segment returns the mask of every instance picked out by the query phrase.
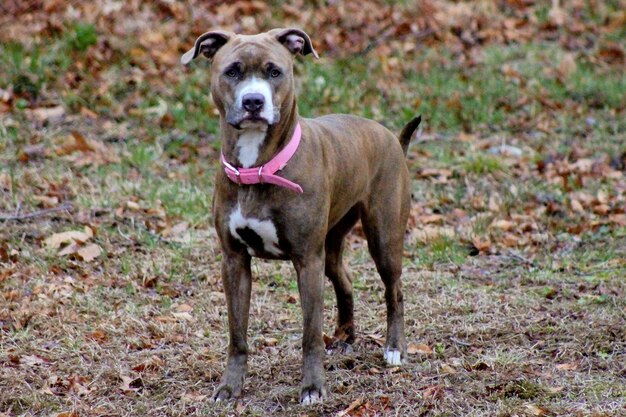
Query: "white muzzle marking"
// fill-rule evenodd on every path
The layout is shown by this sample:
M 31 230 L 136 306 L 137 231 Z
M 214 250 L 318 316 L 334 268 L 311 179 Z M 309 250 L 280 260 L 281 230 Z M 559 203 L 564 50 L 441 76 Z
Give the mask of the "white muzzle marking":
M 258 157 L 260 147 L 265 139 L 267 129 L 267 125 L 273 124 L 275 118 L 271 85 L 267 81 L 253 77 L 239 84 L 236 94 L 236 107 L 245 113 L 242 102 L 244 95 L 252 93 L 262 94 L 264 98 L 264 104 L 259 116 L 267 121 L 267 124 L 256 122 L 243 121 L 241 124 L 242 131 L 236 145 L 238 149 L 238 158 L 243 168 L 248 168 L 254 165 Z
M 235 95 L 237 108 L 245 112 L 242 101 L 244 95 L 254 93 L 262 94 L 264 98 L 264 105 L 259 115 L 260 117 L 265 119 L 270 125 L 274 123 L 274 109 L 272 91 L 270 84 L 265 80 L 256 78 L 254 76 L 242 82 L 238 87 Z

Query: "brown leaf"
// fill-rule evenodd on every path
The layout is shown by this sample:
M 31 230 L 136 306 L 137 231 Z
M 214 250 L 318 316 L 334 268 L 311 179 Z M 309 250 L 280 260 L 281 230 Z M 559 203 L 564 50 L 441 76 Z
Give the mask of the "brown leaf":
M 624 63 L 626 60 L 626 54 L 623 47 L 616 43 L 609 43 L 599 48 L 597 56 L 602 60 L 609 63 L 616 64 Z
M 451 170 L 447 169 L 423 168 L 418 174 L 418 178 L 437 177 L 444 177 L 442 178 L 452 177 L 453 173 Z
M 178 320 L 181 321 L 185 321 L 192 322 L 195 320 L 192 315 L 188 312 L 175 312 L 171 314 Z
M 444 216 L 437 214 L 431 214 L 427 215 L 423 215 L 418 217 L 418 221 L 423 224 L 438 223 L 442 222 L 444 220 Z
M 101 344 L 107 341 L 108 337 L 106 333 L 102 330 L 97 330 L 88 334 L 87 333 L 87 338 L 91 340 L 96 341 L 97 343 Z
M 424 354 L 429 355 L 433 353 L 432 349 L 427 345 L 426 344 L 422 344 L 408 343 L 407 348 L 407 353 L 411 355 L 416 354 Z
M 345 409 L 339 412 L 334 416 L 339 417 L 343 417 L 348 415 L 353 411 L 360 407 L 364 404 L 364 397 L 360 397 L 355 400 Z
M 529 413 L 534 416 L 544 416 L 548 414 L 548 411 L 534 404 L 525 404 L 525 406 Z
M 58 252 L 58 255 L 62 257 L 73 255 L 75 255 L 80 248 L 80 246 L 74 241 L 72 241 L 69 245 L 65 246 L 62 250 Z
M 415 228 L 411 233 L 411 237 L 421 242 L 427 243 L 433 240 L 441 238 L 452 238 L 455 236 L 455 232 L 454 228 L 450 227 L 431 226 L 427 225 L 427 226 Z
M 33 195 L 32 198 L 35 201 L 39 203 L 39 205 L 48 208 L 57 206 L 59 202 L 59 200 L 57 196 L 52 197 L 41 195 Z
M 599 215 L 607 215 L 609 212 L 610 211 L 610 207 L 606 204 L 598 204 L 593 207 L 593 212 Z
M 512 222 L 507 220 L 497 220 L 491 223 L 492 228 L 493 227 L 504 231 L 508 231 L 512 230 L 515 226 L 515 223 Z
M 262 340 L 262 345 L 265 346 L 277 346 L 278 342 L 278 339 L 271 337 L 264 337 Z
M 20 364 L 23 365 L 29 366 L 42 365 L 47 363 L 47 361 L 41 357 L 36 355 L 27 355 L 20 357 Z
M 477 249 L 481 252 L 488 253 L 491 251 L 492 242 L 491 241 L 488 236 L 477 236 L 472 239 L 472 243 L 475 247 Z
M 510 247 L 514 247 L 519 245 L 520 241 L 518 237 L 511 233 L 507 233 L 502 237 L 502 242 L 505 246 Z
M 144 385 L 141 377 L 135 378 L 134 379 L 128 376 L 120 376 L 121 382 L 120 389 L 126 393 L 132 392 L 136 392 L 142 390 Z
M 565 363 L 561 364 L 556 365 L 556 368 L 559 370 L 565 371 L 576 370 L 578 367 L 579 366 L 575 363 Z
M 95 244 L 91 244 L 77 250 L 76 253 L 81 260 L 88 262 L 90 262 L 101 255 L 101 249 L 99 245 Z
M 434 384 L 436 385 L 431 385 L 426 387 L 424 391 L 423 396 L 424 399 L 432 401 L 432 400 L 441 399 L 443 396 L 445 391 L 445 387 L 442 385 Z
M 566 53 L 560 60 L 558 68 L 558 72 L 562 77 L 567 78 L 574 72 L 577 70 L 577 66 L 574 54 L 570 53 Z
M 52 121 L 56 121 L 62 119 L 65 114 L 65 109 L 61 106 L 56 106 L 54 107 L 43 108 L 39 108 L 32 110 L 28 111 L 28 114 L 32 116 L 36 119 L 41 122 Z
M 577 200 L 576 199 L 572 199 L 570 203 L 571 208 L 573 211 L 581 214 L 585 212 L 584 208 L 581 203 Z
M 86 226 L 83 232 L 79 231 L 70 231 L 58 233 L 52 235 L 44 240 L 44 245 L 51 249 L 57 249 L 63 245 L 74 242 L 78 242 L 83 243 L 87 241 L 93 237 L 93 233 L 92 229 Z
M 153 370 L 161 368 L 164 365 L 165 361 L 161 358 L 155 355 L 153 355 L 131 369 L 137 372 L 142 372 L 148 370 Z

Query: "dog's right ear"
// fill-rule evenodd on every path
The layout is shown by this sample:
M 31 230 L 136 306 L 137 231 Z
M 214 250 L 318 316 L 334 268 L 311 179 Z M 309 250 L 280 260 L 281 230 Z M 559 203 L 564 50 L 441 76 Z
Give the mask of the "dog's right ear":
M 201 53 L 208 58 L 211 59 L 220 48 L 232 37 L 232 33 L 224 31 L 211 31 L 203 34 L 197 38 L 194 45 L 191 49 L 181 56 L 180 60 L 183 65 L 187 65 Z

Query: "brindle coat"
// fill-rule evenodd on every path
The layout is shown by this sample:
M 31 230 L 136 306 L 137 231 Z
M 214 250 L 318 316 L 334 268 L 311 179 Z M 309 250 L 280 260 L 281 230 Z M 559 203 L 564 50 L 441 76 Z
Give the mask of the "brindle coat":
M 308 35 L 298 29 L 276 29 L 249 37 L 220 31 L 209 32 L 199 37 L 194 46 L 181 60 L 186 65 L 201 52 L 211 59 L 211 94 L 220 113 L 222 152 L 232 165 L 241 166 L 237 145 L 247 115 L 239 106 L 236 95 L 238 85 L 253 76 L 270 84 L 276 119 L 265 127 L 267 133 L 260 146 L 255 166 L 261 166 L 272 158 L 291 138 L 297 121 L 302 126 L 301 145 L 285 168 L 278 174 L 302 186 L 303 194 L 273 185 L 264 184 L 240 186 L 230 181 L 220 169 L 217 175 L 213 206 L 215 225 L 223 252 L 222 277 L 228 308 L 230 342 L 225 373 L 214 394 L 214 399 L 223 400 L 241 395 L 248 353 L 247 333 L 251 288 L 251 254 L 260 258 L 290 260 L 295 267 L 303 315 L 303 354 L 301 403 L 317 402 L 326 395 L 324 385 L 324 342 L 322 337 L 324 273 L 331 281 L 336 292 L 338 313 L 335 335 L 348 343 L 354 342 L 352 278 L 342 262 L 343 239 L 356 222 L 361 219 L 371 255 L 384 284 L 387 310 L 387 333 L 385 358 L 389 364 L 399 364 L 406 354 L 401 283 L 403 240 L 410 206 L 409 171 L 404 157 L 412 134 L 419 124 L 419 118 L 413 120 L 402 132 L 400 140 L 384 127 L 373 121 L 349 115 L 330 115 L 312 119 L 299 117 L 294 87 L 293 60 L 298 53 L 316 55 Z M 278 238 L 275 250 L 268 251 L 263 239 L 252 227 L 237 228 L 235 237 L 229 225 L 230 218 L 238 208 L 242 217 L 272 222 Z

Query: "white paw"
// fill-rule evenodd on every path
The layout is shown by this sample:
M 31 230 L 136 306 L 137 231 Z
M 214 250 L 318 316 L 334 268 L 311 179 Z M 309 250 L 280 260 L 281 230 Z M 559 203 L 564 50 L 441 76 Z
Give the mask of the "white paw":
M 315 390 L 311 390 L 306 394 L 302 396 L 301 400 L 301 404 L 304 405 L 310 405 L 316 403 L 322 402 L 322 398 L 319 392 Z
M 401 353 L 399 350 L 395 349 L 385 349 L 384 353 L 384 357 L 386 364 L 392 366 L 397 366 L 401 365 Z

